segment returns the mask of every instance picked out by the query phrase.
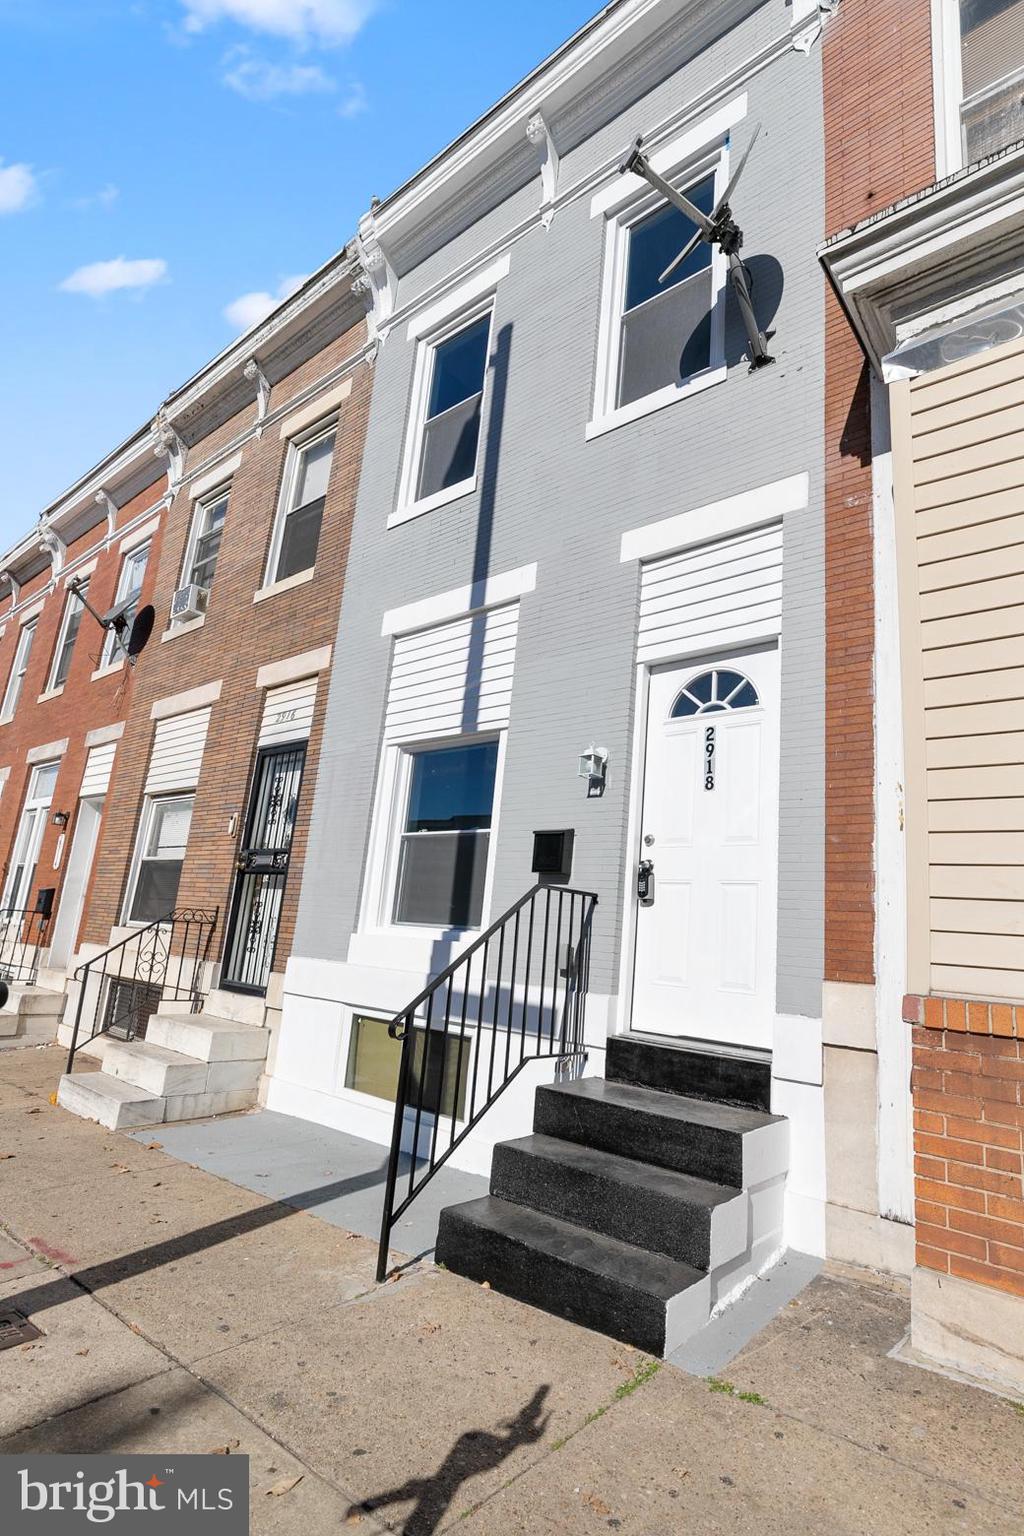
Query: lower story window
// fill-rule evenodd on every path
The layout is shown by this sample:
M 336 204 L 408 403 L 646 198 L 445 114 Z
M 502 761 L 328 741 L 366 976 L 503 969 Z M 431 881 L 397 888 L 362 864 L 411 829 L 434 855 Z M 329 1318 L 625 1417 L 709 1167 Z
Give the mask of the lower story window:
M 427 1031 L 419 1028 L 415 1033 L 412 1076 L 406 1101 L 415 1107 L 422 1103 L 423 1112 L 464 1119 L 470 1054 L 464 1044 L 460 1061 L 458 1038 L 435 1031 Z M 390 1038 L 387 1020 L 358 1015 L 353 1018 L 345 1085 L 355 1091 L 392 1102 L 396 1100 L 401 1059 L 401 1043 Z
M 498 749 L 496 740 L 410 752 L 409 792 L 400 845 L 394 916 L 395 923 L 452 928 L 475 928 L 481 923 L 488 858 Z
M 128 911 L 129 922 L 150 923 L 169 916 L 175 907 L 190 827 L 194 795 L 153 799 L 147 803 L 142 820 L 135 873 Z

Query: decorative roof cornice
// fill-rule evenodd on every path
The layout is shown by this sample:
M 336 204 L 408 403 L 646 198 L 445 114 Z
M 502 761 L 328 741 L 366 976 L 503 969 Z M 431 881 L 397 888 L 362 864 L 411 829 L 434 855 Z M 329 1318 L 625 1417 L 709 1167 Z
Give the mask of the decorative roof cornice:
M 827 240 L 818 255 L 872 366 L 881 375 L 883 358 L 905 337 L 932 322 L 943 307 L 975 298 L 978 304 L 986 303 L 992 287 L 1024 271 L 1024 146 L 1020 145 L 930 186 Z

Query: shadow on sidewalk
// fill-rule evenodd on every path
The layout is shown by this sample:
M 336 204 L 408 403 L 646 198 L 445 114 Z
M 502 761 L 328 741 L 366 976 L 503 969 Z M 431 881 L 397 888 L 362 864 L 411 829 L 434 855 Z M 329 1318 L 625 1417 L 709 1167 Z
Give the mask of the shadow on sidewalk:
M 143 1275 L 163 1266 L 208 1250 L 230 1240 L 265 1228 L 344 1195 L 383 1184 L 386 1171 L 386 1159 L 378 1168 L 334 1183 L 299 1192 L 259 1208 L 209 1224 L 193 1231 L 128 1253 L 41 1284 L 5 1299 L 5 1305 L 30 1316 L 71 1299 L 70 1285 L 79 1287 L 77 1294 L 92 1293 L 114 1284 Z
M 475 1430 L 467 1431 L 458 1438 L 436 1472 L 430 1477 L 416 1479 L 351 1506 L 346 1516 L 373 1513 L 387 1506 L 415 1501 L 415 1508 L 401 1528 L 405 1536 L 433 1536 L 459 1488 L 472 1478 L 497 1468 L 520 1447 L 536 1443 L 544 1434 L 551 1414 L 540 1414 L 551 1387 L 542 1385 L 514 1419 L 499 1426 L 503 1433 Z

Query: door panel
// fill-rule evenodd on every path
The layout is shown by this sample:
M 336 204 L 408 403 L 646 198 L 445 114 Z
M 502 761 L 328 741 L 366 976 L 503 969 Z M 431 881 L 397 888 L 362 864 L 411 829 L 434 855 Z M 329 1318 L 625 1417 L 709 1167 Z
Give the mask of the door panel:
M 774 1008 L 777 862 L 779 665 L 777 647 L 764 647 L 710 660 L 672 665 L 651 673 L 639 858 L 653 861 L 652 901 L 638 906 L 632 1026 L 634 1030 L 760 1048 L 770 1047 Z

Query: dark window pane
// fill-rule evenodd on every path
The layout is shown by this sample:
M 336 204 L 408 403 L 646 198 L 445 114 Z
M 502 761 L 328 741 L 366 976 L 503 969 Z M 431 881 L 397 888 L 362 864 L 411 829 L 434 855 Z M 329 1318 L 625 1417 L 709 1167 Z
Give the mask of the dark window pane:
M 708 270 L 666 291 L 623 318 L 618 405 L 623 406 L 669 386 L 678 385 L 710 365 L 711 303 L 711 274 Z
M 446 831 L 490 828 L 498 745 L 496 741 L 415 754 L 406 828 L 408 832 Z
M 679 696 L 672 710 L 672 718 L 684 718 L 696 714 L 699 707 L 696 702 L 685 693 Z
M 477 393 L 426 424 L 424 430 L 417 498 L 423 498 L 470 478 L 475 473 L 480 427 L 482 394 Z
M 661 284 L 660 276 L 692 237 L 698 227 L 673 205 L 666 205 L 630 229 L 625 308 L 629 310 L 711 266 L 711 248 L 702 240 L 687 259 Z M 696 187 L 685 190 L 685 196 L 706 214 L 711 214 L 714 202 L 714 179 L 708 178 Z
M 75 643 L 80 627 L 84 609 L 80 600 L 72 596 L 68 622 L 52 684 L 53 688 L 61 686 L 66 682 Z M 88 584 L 83 584 L 83 595 L 87 596 Z
M 455 928 L 477 927 L 481 919 L 489 840 L 488 832 L 459 832 L 436 834 L 415 834 L 403 837 L 395 915 L 395 922 Z
M 461 1066 L 457 1039 L 451 1036 L 446 1039 L 439 1031 L 431 1031 L 428 1050 L 426 1030 L 416 1030 L 414 1047 L 412 1080 L 409 1086 L 409 1103 L 419 1105 L 425 1054 L 428 1060 L 422 1100 L 423 1112 L 461 1117 L 464 1113 L 469 1062 L 468 1052 L 463 1049 Z M 397 1095 L 402 1043 L 391 1039 L 386 1021 L 357 1015 L 353 1021 L 345 1084 L 350 1089 L 393 1102 Z
M 275 579 L 280 580 L 310 569 L 315 565 L 324 507 L 324 497 L 319 499 L 289 514 L 285 521 L 277 573 Z
M 176 902 L 182 866 L 182 860 L 144 860 L 140 867 L 129 921 L 148 923 L 166 917 L 173 911 Z
M 713 673 L 707 672 L 687 684 L 687 691 L 703 703 L 709 702 L 712 696 Z
M 427 418 L 430 420 L 475 395 L 482 393 L 486 366 L 490 319 L 489 315 L 484 317 L 435 349 Z

